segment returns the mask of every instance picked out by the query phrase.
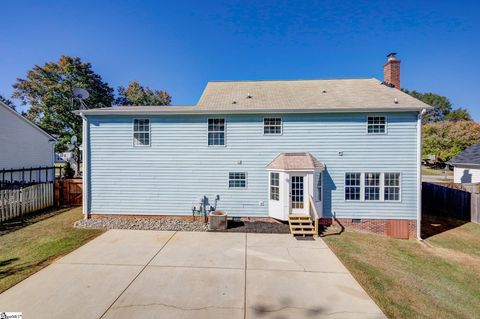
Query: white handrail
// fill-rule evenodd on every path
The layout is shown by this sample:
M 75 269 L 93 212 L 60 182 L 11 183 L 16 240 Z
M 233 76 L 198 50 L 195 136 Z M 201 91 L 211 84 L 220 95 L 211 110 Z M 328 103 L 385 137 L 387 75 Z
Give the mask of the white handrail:
M 308 212 L 310 216 L 311 207 L 312 209 L 313 207 L 314 217 L 314 223 L 315 233 L 314 237 L 318 237 L 319 225 L 319 218 L 320 218 L 315 205 L 312 195 L 309 195 L 309 199 Z

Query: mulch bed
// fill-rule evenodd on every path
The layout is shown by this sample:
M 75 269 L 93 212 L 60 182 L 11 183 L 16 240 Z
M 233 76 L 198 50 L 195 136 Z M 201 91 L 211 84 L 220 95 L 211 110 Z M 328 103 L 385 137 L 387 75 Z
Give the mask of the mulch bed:
M 290 229 L 288 223 L 273 222 L 251 221 L 238 221 L 228 220 L 228 228 L 225 232 L 233 232 L 256 233 L 290 233 Z

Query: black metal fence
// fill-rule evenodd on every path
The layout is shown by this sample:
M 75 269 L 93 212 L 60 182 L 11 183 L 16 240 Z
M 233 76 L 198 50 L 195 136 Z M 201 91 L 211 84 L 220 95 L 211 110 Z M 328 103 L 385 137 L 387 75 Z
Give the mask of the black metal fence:
M 64 178 L 64 171 L 65 171 L 63 167 L 47 166 L 44 167 L 40 166 L 41 167 L 36 167 L 13 169 L 4 169 L 0 170 L 0 189 L 15 189 L 37 184 L 42 183 L 54 182 L 56 178 Z

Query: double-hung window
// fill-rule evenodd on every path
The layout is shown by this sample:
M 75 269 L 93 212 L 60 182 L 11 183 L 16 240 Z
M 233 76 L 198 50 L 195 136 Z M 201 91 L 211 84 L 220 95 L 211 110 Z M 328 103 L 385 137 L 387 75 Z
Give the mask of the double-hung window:
M 381 174 L 379 173 L 366 173 L 364 174 L 365 196 L 365 200 L 368 201 L 376 201 L 380 200 L 380 178 Z
M 150 120 L 148 119 L 134 119 L 133 124 L 133 145 L 136 146 L 150 146 Z
M 350 172 L 345 174 L 345 200 L 352 201 L 360 200 L 361 190 L 361 173 L 352 173 Z
M 386 132 L 386 127 L 387 123 L 386 118 L 385 116 L 368 116 L 367 121 L 367 133 L 370 134 L 385 134 Z
M 320 172 L 318 173 L 317 186 L 317 201 L 322 201 L 322 180 L 323 176 L 322 172 Z
M 247 183 L 246 178 L 246 173 L 244 172 L 230 172 L 229 175 L 229 188 L 232 189 L 241 189 L 246 188 Z
M 225 144 L 225 119 L 208 119 L 208 146 L 224 146 Z
M 280 118 L 264 118 L 264 134 L 267 135 L 281 135 L 282 133 L 282 119 Z
M 384 173 L 384 200 L 387 201 L 399 201 L 400 199 L 400 173 Z
M 279 173 L 270 172 L 270 199 L 273 200 L 278 201 L 279 199 Z

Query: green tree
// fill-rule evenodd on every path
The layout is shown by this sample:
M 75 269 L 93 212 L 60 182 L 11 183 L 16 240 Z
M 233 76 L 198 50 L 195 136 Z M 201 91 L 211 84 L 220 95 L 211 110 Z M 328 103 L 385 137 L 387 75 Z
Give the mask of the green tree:
M 470 121 L 473 119 L 472 118 L 470 114 L 466 108 L 457 108 L 449 113 L 445 116 L 445 120 L 450 121 L 460 121 L 458 120 Z
M 15 90 L 12 97 L 20 99 L 24 105 L 30 106 L 26 114 L 27 118 L 49 133 L 57 137 L 56 151 L 62 152 L 67 150 L 72 136 L 77 136 L 78 142 L 73 148 L 78 169 L 80 158 L 79 144 L 81 144 L 82 132 L 82 119 L 72 112 L 80 108 L 80 102 L 73 96 L 73 89 L 77 87 L 86 89 L 90 95 L 84 102 L 89 108 L 110 107 L 114 99 L 113 89 L 102 80 L 101 76 L 94 72 L 90 63 L 81 61 L 79 57 L 61 56 L 58 62 L 49 62 L 42 66 L 35 65 L 27 74 L 25 79 L 19 78 L 13 86 Z
M 402 89 L 402 91 L 410 95 L 431 106 L 433 106 L 432 110 L 427 111 L 423 118 L 424 123 L 435 122 L 444 120 L 446 115 L 452 111 L 452 104 L 447 97 L 432 93 L 421 93 L 414 90 L 410 91 L 406 89 Z
M 480 124 L 473 121 L 466 121 L 461 120 L 457 121 L 442 121 L 423 125 L 423 148 L 422 152 L 424 156 L 432 154 L 436 155 L 441 161 L 447 161 L 468 147 L 472 145 L 480 142 Z
M 426 113 L 423 117 L 423 123 L 428 123 L 446 120 L 453 121 L 464 120 L 468 121 L 472 119 L 471 116 L 466 108 L 461 108 L 453 109 L 452 104 L 448 98 L 434 93 L 421 93 L 414 90 L 410 91 L 406 89 L 402 89 L 402 91 L 412 96 L 433 107 L 433 109 L 426 112 Z
M 118 96 L 116 100 L 116 105 L 133 106 L 162 106 L 171 104 L 171 97 L 167 91 L 155 90 L 150 89 L 149 87 L 143 86 L 137 81 L 131 81 L 127 87 L 120 86 L 118 89 Z
M 4 96 L 0 94 L 0 102 L 2 102 L 6 105 L 14 110 L 16 109 L 16 107 L 13 102 L 9 99 L 4 97 Z

